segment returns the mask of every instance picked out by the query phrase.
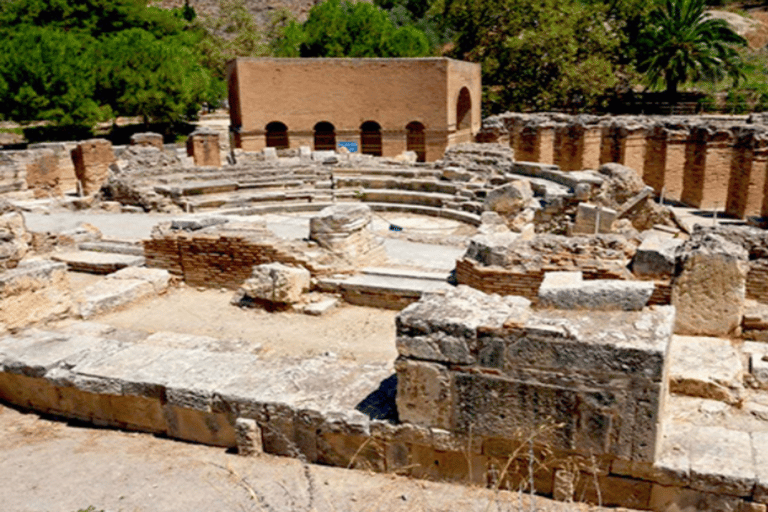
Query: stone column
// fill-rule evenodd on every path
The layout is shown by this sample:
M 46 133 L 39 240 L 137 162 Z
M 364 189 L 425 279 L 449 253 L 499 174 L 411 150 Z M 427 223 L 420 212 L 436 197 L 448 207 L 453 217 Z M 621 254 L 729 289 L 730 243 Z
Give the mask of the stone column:
M 72 153 L 76 176 L 81 185 L 83 194 L 88 195 L 97 193 L 107 178 L 110 166 L 115 160 L 114 152 L 110 141 L 103 139 L 89 139 L 78 144 Z
M 556 132 L 556 128 L 554 124 L 550 123 L 536 125 L 537 137 L 537 162 L 545 164 L 555 164 Z
M 193 157 L 195 166 L 216 167 L 221 167 L 220 151 L 218 142 L 219 138 L 218 133 L 211 131 L 198 130 L 189 135 L 187 142 L 187 155 Z
M 741 218 L 748 216 L 760 215 L 764 192 L 765 182 L 766 159 L 768 158 L 768 140 L 762 137 L 751 129 L 742 131 L 735 135 L 725 211 L 729 215 Z
M 516 136 L 517 143 L 514 149 L 515 160 L 526 162 L 539 162 L 539 142 L 538 137 L 539 133 L 538 126 L 532 123 L 527 123 Z
M 697 127 L 692 134 L 692 142 L 689 146 L 686 162 L 681 201 L 689 205 L 703 209 L 724 208 L 726 203 L 732 156 L 733 134 L 730 130 L 720 129 L 714 129 L 710 127 Z
M 646 155 L 646 128 L 641 125 L 628 125 L 620 128 L 619 135 L 619 143 L 620 163 L 637 171 L 639 174 L 643 172 Z
M 644 163 L 642 170 L 643 181 L 648 185 L 652 187 L 657 194 L 660 194 L 664 185 L 665 179 L 666 156 L 667 150 L 667 131 L 661 126 L 653 126 L 648 132 L 646 142 L 646 152 Z
M 679 129 L 666 129 L 667 136 L 666 145 L 666 152 L 664 172 L 664 180 L 665 198 L 677 201 L 681 200 L 683 188 L 683 182 L 686 166 L 686 162 L 691 159 L 695 148 L 689 143 L 690 135 L 690 130 L 686 127 Z
M 580 147 L 582 131 L 582 127 L 578 125 L 558 125 L 555 129 L 554 159 L 556 164 L 564 171 L 581 170 L 581 160 Z
M 32 151 L 33 155 L 31 160 L 27 165 L 27 170 L 26 177 L 28 189 L 32 190 L 35 198 L 40 198 L 52 196 L 61 196 L 62 192 L 60 184 L 60 174 L 58 164 L 58 156 L 50 149 L 41 149 Z
M 592 125 L 583 127 L 580 146 L 581 157 L 579 170 L 584 169 L 590 169 L 597 170 L 600 165 L 601 144 L 602 136 L 602 128 L 597 125 Z
M 619 163 L 621 158 L 620 149 L 620 145 L 618 140 L 619 128 L 616 124 L 603 124 L 602 129 L 601 149 L 600 160 L 600 164 L 609 163 Z

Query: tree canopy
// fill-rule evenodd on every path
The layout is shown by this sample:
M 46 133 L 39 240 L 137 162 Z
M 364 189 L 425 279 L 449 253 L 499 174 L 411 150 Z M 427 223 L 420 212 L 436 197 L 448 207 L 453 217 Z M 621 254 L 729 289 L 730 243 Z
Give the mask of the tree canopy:
M 724 20 L 707 17 L 705 0 L 667 0 L 649 15 L 645 44 L 649 55 L 639 63 L 639 69 L 646 73 L 646 82 L 655 87 L 663 86 L 668 94 L 676 94 L 679 85 L 689 80 L 700 80 L 705 79 L 716 81 L 728 75 L 737 82 L 743 75 L 742 61 L 735 47 L 746 45 L 746 41 L 732 30 Z
M 204 101 L 213 101 L 224 93 L 222 83 L 213 78 L 208 69 L 200 66 L 202 56 L 197 47 L 201 35 L 190 29 L 183 10 L 170 11 L 148 6 L 142 0 L 10 0 L 0 4 L 0 116 L 20 122 L 46 120 L 62 125 L 75 124 L 91 125 L 118 115 L 128 116 L 139 115 L 148 121 L 176 122 L 194 116 Z

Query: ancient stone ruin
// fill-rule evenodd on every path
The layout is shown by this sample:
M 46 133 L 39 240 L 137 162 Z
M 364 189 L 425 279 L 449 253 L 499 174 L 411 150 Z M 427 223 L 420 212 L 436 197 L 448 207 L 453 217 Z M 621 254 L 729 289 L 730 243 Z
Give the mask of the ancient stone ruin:
M 80 191 L 64 176 L 61 151 L 45 147 L 0 155 L 5 200 L 0 200 L 0 395 L 3 402 L 66 418 L 229 448 L 251 457 L 265 452 L 319 463 L 526 492 L 560 500 L 656 511 L 701 510 L 766 511 L 768 496 L 768 238 L 757 226 L 733 226 L 708 216 L 696 223 L 660 200 L 660 196 L 707 209 L 719 202 L 737 216 L 762 213 L 754 200 L 761 165 L 755 144 L 763 121 L 582 117 L 510 114 L 487 119 L 478 140 L 495 141 L 452 145 L 436 162 L 415 162 L 412 153 L 383 157 L 304 146 L 250 151 L 226 147 L 224 139 L 207 130 L 193 133 L 186 148 L 169 149 L 157 134 L 138 134 L 126 148 L 95 139 L 72 145 L 71 163 Z M 302 357 L 277 357 L 266 351 L 238 351 L 236 341 L 185 333 L 120 329 L 102 322 L 109 313 L 146 303 L 183 288 L 192 293 L 223 293 L 227 307 L 253 315 L 313 315 L 329 318 L 349 304 L 397 310 L 393 351 L 386 362 L 340 357 L 325 349 Z M 111 238 L 89 223 L 70 229 L 31 230 L 26 219 L 87 208 L 95 225 L 101 216 L 139 223 L 162 213 L 141 239 Z M 750 178 L 746 202 L 713 189 L 744 174 Z M 281 221 L 294 231 L 277 233 Z M 664 171 L 659 166 L 662 131 Z

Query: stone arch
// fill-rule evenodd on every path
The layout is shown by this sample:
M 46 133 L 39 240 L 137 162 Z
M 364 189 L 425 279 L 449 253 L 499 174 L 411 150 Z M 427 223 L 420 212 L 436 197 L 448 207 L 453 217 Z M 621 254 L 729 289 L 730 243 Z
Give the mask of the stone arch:
M 471 121 L 472 100 L 468 87 L 463 87 L 459 93 L 456 108 L 456 130 L 462 130 L 471 128 Z
M 289 139 L 287 126 L 283 123 L 278 121 L 274 121 L 267 124 L 265 128 L 266 132 L 266 147 L 273 147 L 277 149 L 285 149 L 289 148 Z
M 318 151 L 327 150 L 336 150 L 336 134 L 334 125 L 329 122 L 321 121 L 314 126 L 314 149 Z
M 360 126 L 361 134 L 361 153 L 377 156 L 382 156 L 382 138 L 381 127 L 376 121 L 366 121 Z
M 426 162 L 426 145 L 425 128 L 423 124 L 417 121 L 411 121 L 406 127 L 407 134 L 406 145 L 406 149 L 409 151 L 414 151 L 417 155 L 417 161 L 422 162 Z

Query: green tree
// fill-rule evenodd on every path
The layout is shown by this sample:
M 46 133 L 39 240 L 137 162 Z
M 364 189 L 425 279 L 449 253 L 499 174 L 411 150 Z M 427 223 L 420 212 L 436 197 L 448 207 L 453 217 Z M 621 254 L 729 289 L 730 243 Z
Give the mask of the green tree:
M 412 26 L 396 27 L 386 12 L 371 4 L 363 2 L 353 4 L 347 1 L 329 0 L 315 6 L 310 10 L 308 18 L 302 27 L 303 36 L 294 38 L 301 41 L 298 48 L 299 55 L 303 57 L 414 57 L 430 55 L 430 43 L 424 33 Z
M 452 56 L 483 64 L 484 110 L 488 113 L 510 110 L 539 110 L 562 109 L 578 111 L 598 108 L 603 98 L 614 91 L 620 83 L 621 68 L 619 58 L 622 41 L 620 32 L 611 28 L 606 5 L 585 3 L 577 0 L 444 0 L 435 6 L 455 33 Z
M 149 32 L 139 29 L 131 29 L 116 33 L 104 40 L 99 50 L 96 86 L 96 96 L 110 106 L 114 112 L 129 116 L 141 116 L 145 121 L 178 122 L 195 116 L 203 102 L 212 102 L 222 95 L 221 82 L 214 79 L 209 70 L 195 64 L 200 58 L 196 51 L 175 38 L 157 39 Z
M 5 118 L 21 122 L 39 120 L 49 120 L 61 125 L 80 124 L 91 124 L 109 115 L 109 110 L 98 103 L 94 97 L 95 84 L 94 65 L 94 53 L 95 41 L 87 36 L 79 36 L 54 28 L 23 26 L 0 41 L 0 113 Z
M 705 80 L 717 81 L 729 75 L 736 83 L 743 77 L 742 60 L 735 47 L 745 46 L 747 41 L 731 30 L 724 20 L 711 18 L 706 15 L 706 0 L 666 0 L 663 4 L 650 14 L 644 42 L 648 57 L 639 62 L 638 69 L 646 74 L 646 81 L 651 87 L 659 88 L 663 87 L 668 94 L 675 95 L 679 86 L 689 80 Z

